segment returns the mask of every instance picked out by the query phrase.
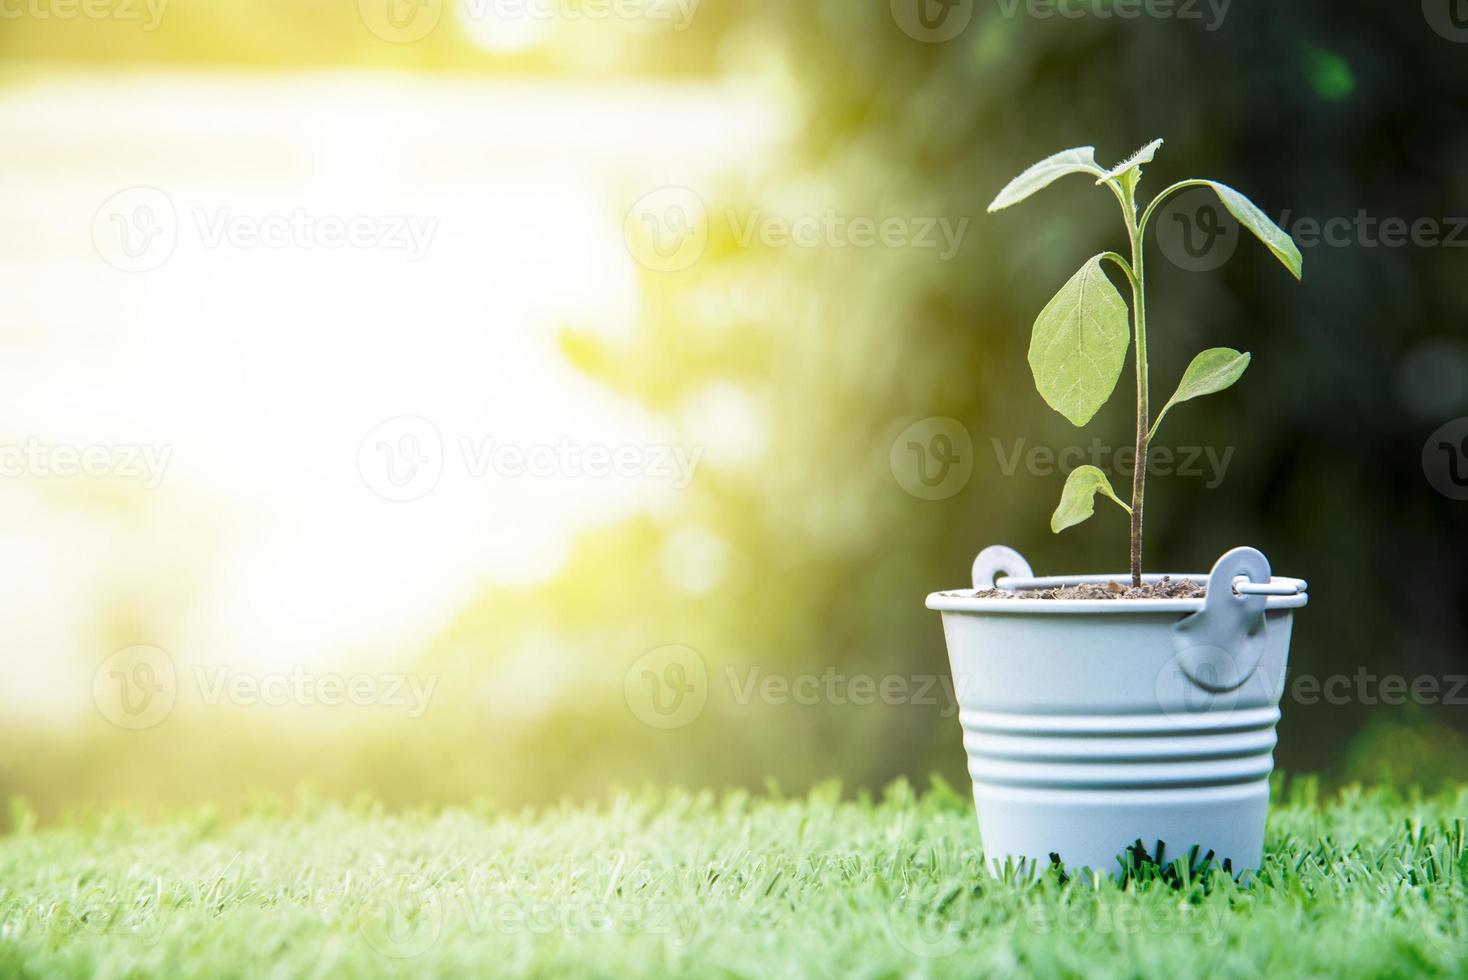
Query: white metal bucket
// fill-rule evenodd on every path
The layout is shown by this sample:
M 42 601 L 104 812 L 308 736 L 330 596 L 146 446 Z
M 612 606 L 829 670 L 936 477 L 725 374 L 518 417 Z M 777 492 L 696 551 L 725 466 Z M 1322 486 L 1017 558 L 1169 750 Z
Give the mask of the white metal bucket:
M 1307 600 L 1304 581 L 1272 577 L 1266 558 L 1254 549 L 1238 548 L 1222 557 L 1210 575 L 1172 575 L 1210 584 L 1206 599 L 1130 600 L 979 599 L 960 593 L 934 593 L 926 605 L 942 613 L 985 854 L 993 868 L 1020 862 L 1033 871 L 1058 857 L 1067 868 L 1119 872 L 1118 856 L 1139 840 L 1154 858 L 1160 841 L 1164 860 L 1209 854 L 1238 873 L 1259 867 L 1293 615 Z M 974 564 L 975 589 L 1023 590 L 1089 582 L 1125 581 L 1128 576 L 1083 576 L 1035 579 L 1023 558 L 1009 548 L 988 548 Z

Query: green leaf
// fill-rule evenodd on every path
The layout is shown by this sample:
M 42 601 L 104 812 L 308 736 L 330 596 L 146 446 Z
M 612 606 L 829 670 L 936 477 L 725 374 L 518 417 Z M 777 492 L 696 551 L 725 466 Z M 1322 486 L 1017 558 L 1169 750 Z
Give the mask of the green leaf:
M 1163 145 L 1164 140 L 1159 138 L 1148 143 L 1131 156 L 1105 173 L 1095 182 L 1099 185 L 1109 179 L 1117 179 L 1129 171 L 1142 165 L 1153 161 L 1156 151 Z
M 1167 412 L 1176 405 L 1186 401 L 1225 390 L 1235 384 L 1245 372 L 1251 361 L 1251 355 L 1227 348 L 1215 348 L 1204 351 L 1196 356 L 1187 368 L 1175 393 L 1157 416 L 1148 437 L 1149 441 L 1156 432 Z
M 1093 147 L 1079 147 L 1062 151 L 1030 167 L 1006 186 L 987 208 L 990 213 L 1012 206 L 1046 187 L 1061 177 L 1074 173 L 1088 173 L 1100 176 L 1103 172 L 1095 160 Z
M 1092 257 L 1055 295 L 1035 321 L 1028 357 L 1038 391 L 1049 405 L 1079 427 L 1087 424 L 1112 393 L 1121 373 L 1129 343 L 1128 306 L 1101 268 L 1102 256 Z
M 1099 492 L 1116 503 L 1130 515 L 1132 509 L 1117 496 L 1104 473 L 1097 466 L 1085 465 L 1074 469 L 1068 476 L 1060 502 L 1052 516 L 1051 523 L 1052 532 L 1057 533 L 1083 522 L 1094 515 L 1095 495 Z
M 1248 198 L 1224 184 L 1206 180 L 1201 182 L 1215 191 L 1228 211 L 1260 240 L 1298 280 L 1303 278 L 1303 260 L 1300 252 L 1290 236 L 1270 219 Z

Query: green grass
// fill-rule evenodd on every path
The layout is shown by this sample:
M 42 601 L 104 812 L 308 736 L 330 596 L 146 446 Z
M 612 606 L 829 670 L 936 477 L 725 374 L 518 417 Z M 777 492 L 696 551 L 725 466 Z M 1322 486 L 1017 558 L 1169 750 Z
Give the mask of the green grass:
M 1265 868 L 1251 885 L 1240 885 L 1221 873 L 1169 882 L 1154 874 L 1128 883 L 999 880 L 984 873 L 970 800 L 943 788 L 920 799 L 900 784 L 879 801 L 842 802 L 832 786 L 800 799 L 646 793 L 597 807 L 514 814 L 483 808 L 390 815 L 373 806 L 265 808 L 225 822 L 205 811 L 150 825 L 120 814 L 78 819 L 41 831 L 21 812 L 18 831 L 0 839 L 0 976 L 512 976 L 967 977 L 1030 973 L 1096 976 L 1359 976 L 1468 975 L 1467 787 L 1428 797 L 1352 789 L 1317 805 L 1312 782 L 1299 781 L 1272 812 Z

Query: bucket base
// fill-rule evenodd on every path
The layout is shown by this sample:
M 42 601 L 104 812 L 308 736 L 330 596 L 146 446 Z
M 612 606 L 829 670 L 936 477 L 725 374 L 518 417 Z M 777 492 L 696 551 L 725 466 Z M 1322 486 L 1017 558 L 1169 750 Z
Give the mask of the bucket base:
M 1164 846 L 1164 863 L 1187 855 L 1196 845 L 1198 861 L 1211 850 L 1215 867 L 1229 860 L 1234 875 L 1260 867 L 1269 796 L 1267 780 L 1239 785 L 1152 790 L 1100 791 L 978 786 L 974 792 L 986 862 L 996 872 L 1021 862 L 1032 871 L 1049 867 L 1054 853 L 1072 873 L 1086 869 L 1120 875 L 1119 857 L 1137 841 L 1155 858 L 1159 840 Z

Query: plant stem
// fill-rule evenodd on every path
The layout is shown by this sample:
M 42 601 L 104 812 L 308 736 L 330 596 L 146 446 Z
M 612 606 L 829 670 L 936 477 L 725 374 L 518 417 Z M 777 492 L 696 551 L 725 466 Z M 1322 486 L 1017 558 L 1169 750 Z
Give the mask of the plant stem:
M 1138 223 L 1134 201 L 1129 193 L 1123 201 L 1132 251 L 1132 276 L 1134 337 L 1137 392 L 1136 438 L 1132 495 L 1130 552 L 1132 582 L 1137 588 L 1143 584 L 1141 569 L 1145 488 L 1148 454 L 1149 412 L 1149 386 L 1146 341 L 1145 286 L 1142 226 Z

